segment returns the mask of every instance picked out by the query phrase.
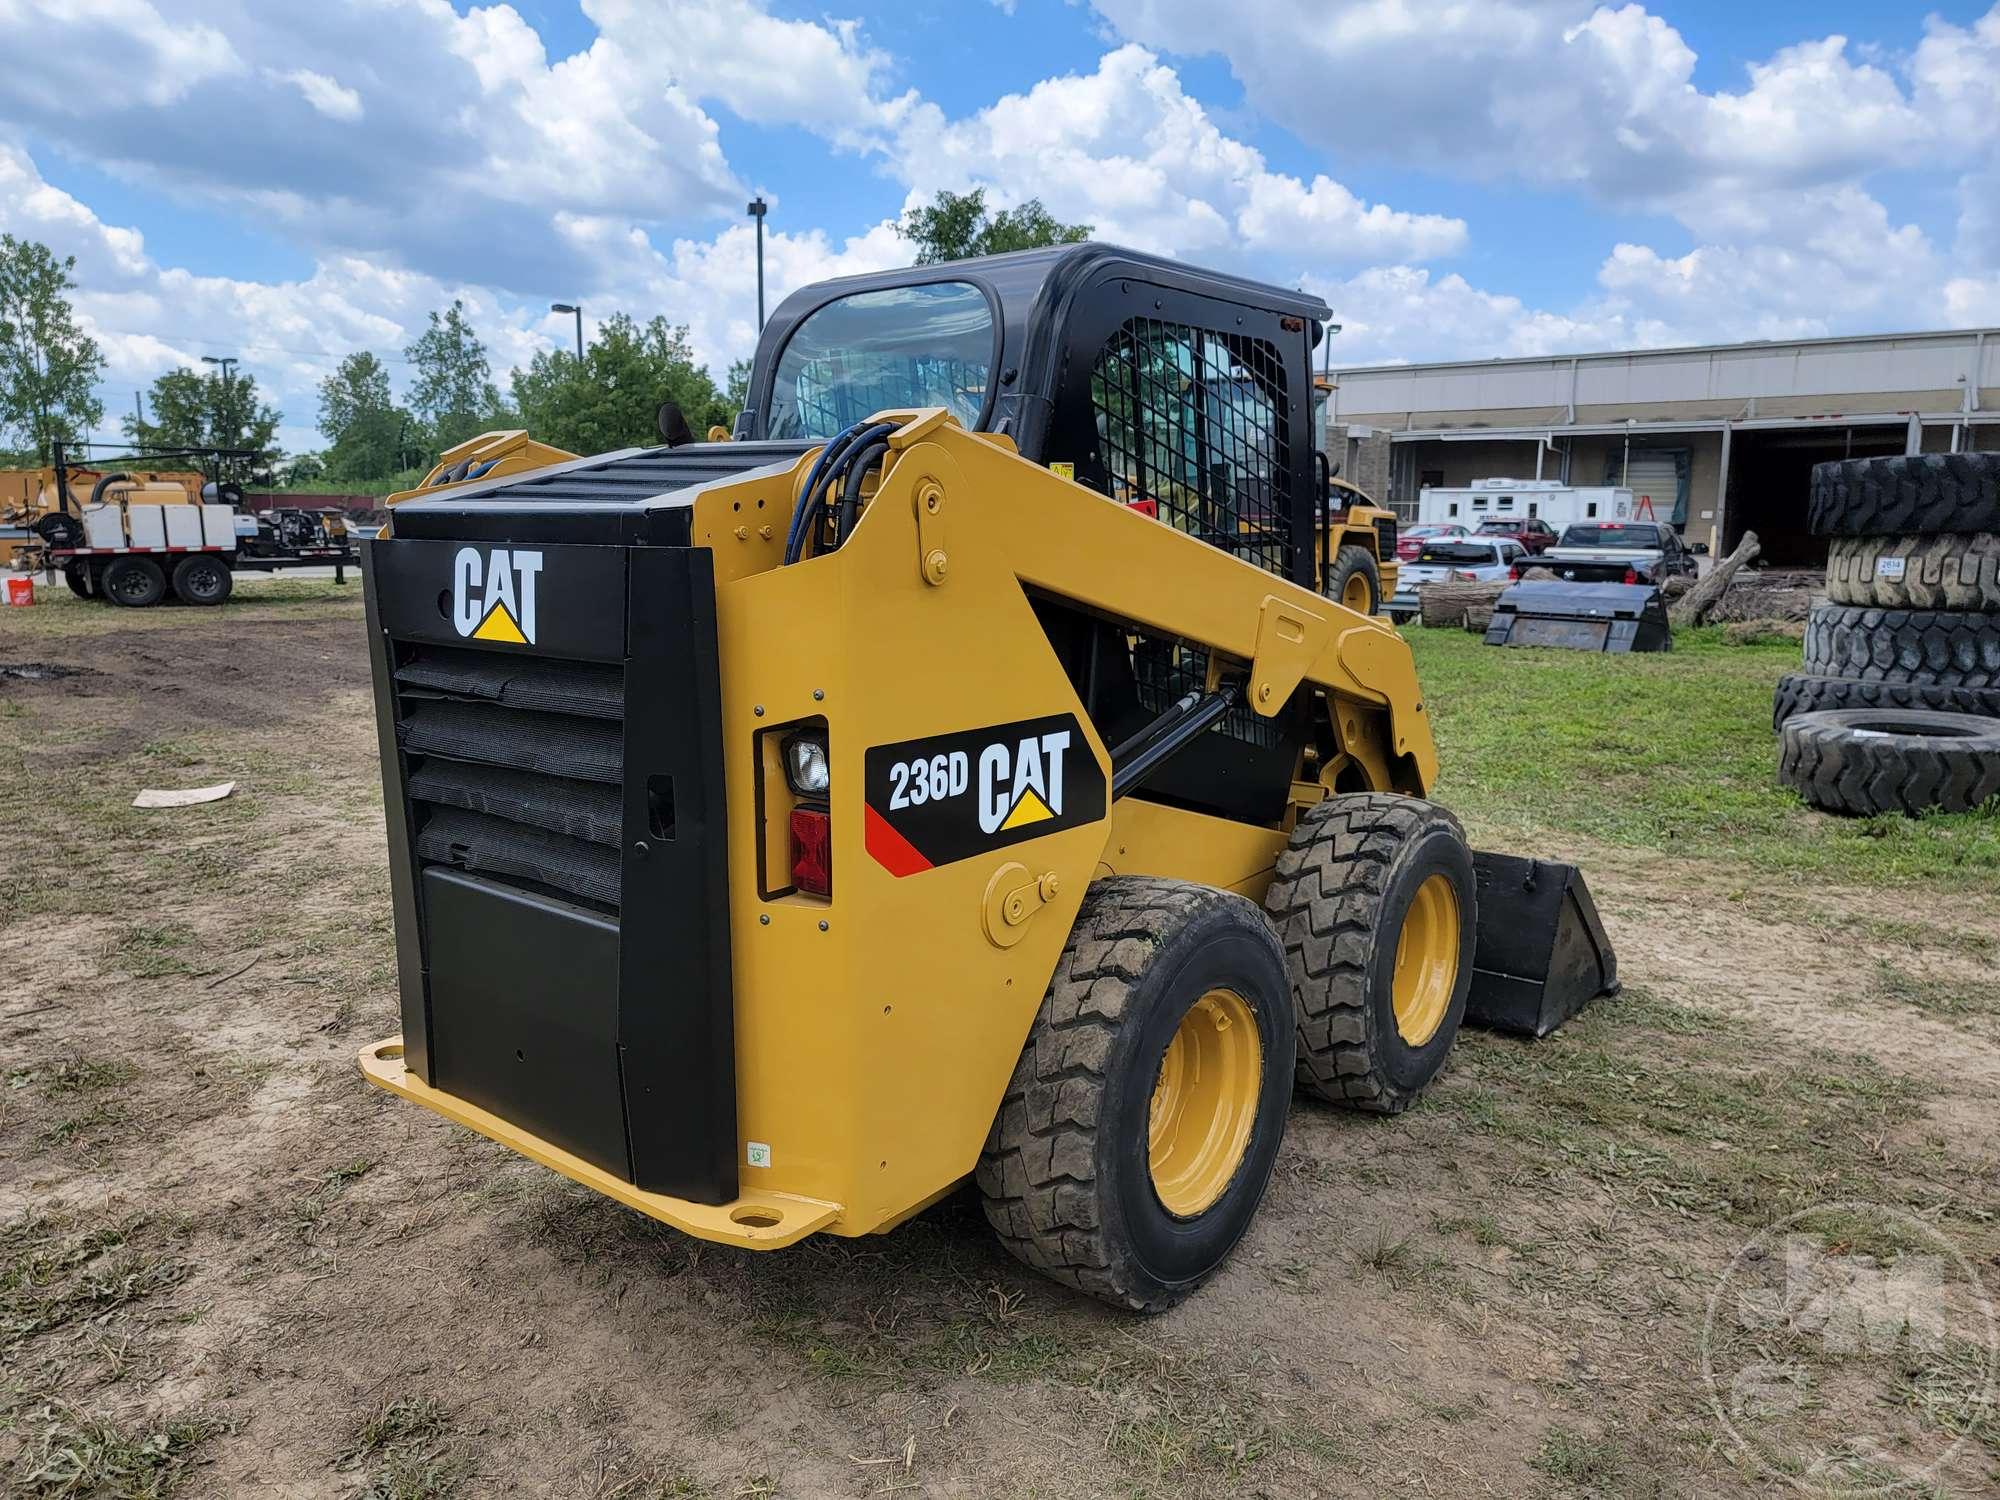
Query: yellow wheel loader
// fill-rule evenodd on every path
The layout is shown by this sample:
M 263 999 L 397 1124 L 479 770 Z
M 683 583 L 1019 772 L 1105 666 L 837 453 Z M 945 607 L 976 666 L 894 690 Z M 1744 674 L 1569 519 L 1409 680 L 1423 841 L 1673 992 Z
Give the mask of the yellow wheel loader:
M 366 555 L 368 614 L 388 818 L 403 1031 L 361 1054 L 368 1079 L 692 1236 L 753 1249 L 886 1231 L 971 1180 L 1006 1247 L 1028 1264 L 1122 1308 L 1166 1308 L 1214 1273 L 1255 1215 L 1295 1092 L 1381 1113 L 1408 1108 L 1442 1067 L 1473 991 L 1535 1031 L 1611 981 L 1610 952 L 1569 867 L 1473 855 L 1455 818 L 1428 799 L 1437 757 L 1408 647 L 1386 623 L 1322 591 L 1341 546 L 1309 431 L 1310 352 L 1328 310 L 1315 299 L 1096 244 L 831 281 L 793 294 L 763 332 L 736 438 L 598 455 L 403 501 Z M 1378 564 L 1394 557 L 1391 521 L 1375 536 Z

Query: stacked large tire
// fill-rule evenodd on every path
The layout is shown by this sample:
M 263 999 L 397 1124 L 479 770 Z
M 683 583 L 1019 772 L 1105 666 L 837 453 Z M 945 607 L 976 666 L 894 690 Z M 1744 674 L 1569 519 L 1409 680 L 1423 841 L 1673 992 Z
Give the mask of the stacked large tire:
M 1779 680 L 1773 719 L 1781 739 L 1779 779 L 1821 809 L 1856 814 L 1968 811 L 2000 795 L 2000 454 L 1957 454 L 1864 459 L 1817 465 L 1808 506 L 1811 530 L 1829 539 L 1827 600 L 1810 611 L 1804 645 L 1804 670 Z

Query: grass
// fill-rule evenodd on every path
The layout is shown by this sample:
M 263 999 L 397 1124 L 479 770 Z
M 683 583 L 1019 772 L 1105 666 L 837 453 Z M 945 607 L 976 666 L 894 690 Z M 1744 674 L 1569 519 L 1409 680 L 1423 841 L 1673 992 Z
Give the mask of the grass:
M 1671 653 L 1613 656 L 1534 649 L 1495 649 L 1466 632 L 1415 628 L 1405 632 L 1415 656 L 1443 767 L 1437 793 L 1483 835 L 1525 848 L 1567 837 L 1704 861 L 1735 861 L 1764 871 L 1862 885 L 1929 884 L 2000 895 L 2000 816 L 1984 813 L 1919 818 L 1844 819 L 1814 812 L 1775 780 L 1777 750 L 1769 719 L 1777 677 L 1799 669 L 1798 647 L 1789 642 L 1726 646 L 1717 627 L 1677 633 Z
M 122 1059 L 88 1058 L 72 1053 L 41 1070 L 30 1070 L 18 1076 L 38 1082 L 43 1092 L 50 1097 L 96 1092 L 121 1087 L 137 1077 L 137 1068 Z
M 27 1497 L 87 1497 L 91 1500 L 161 1500 L 181 1487 L 198 1461 L 199 1451 L 214 1436 L 228 1429 L 225 1423 L 202 1415 L 150 1419 L 136 1424 L 120 1424 L 55 1402 L 12 1420 L 18 1444 L 6 1493 Z
M 10 612 L 10 627 L 18 627 L 7 651 L 9 660 L 35 659 L 27 644 L 35 639 L 92 637 L 159 623 L 162 617 L 207 616 L 212 612 L 167 604 L 143 611 L 127 610 L 95 600 L 80 600 L 71 595 L 60 580 L 50 589 L 37 574 L 36 606 L 28 611 Z M 233 624 L 294 618 L 303 612 L 319 611 L 328 605 L 349 602 L 359 609 L 361 589 L 357 568 L 343 586 L 327 579 L 264 578 L 254 574 L 238 575 L 231 601 L 225 607 Z
M 1947 1019 L 1986 1018 L 2000 1016 L 2000 985 L 1983 979 L 1945 978 L 1912 972 L 1898 963 L 1878 959 L 1873 992 L 1880 997 L 1910 1007 L 1926 1015 Z
M 188 1275 L 188 1264 L 175 1257 L 142 1249 L 131 1244 L 138 1223 L 107 1225 L 79 1232 L 58 1218 L 30 1214 L 0 1228 L 0 1351 L 84 1319 L 98 1319 L 178 1285 Z
M 355 1500 L 444 1500 L 460 1492 L 471 1476 L 470 1464 L 452 1443 L 450 1412 L 438 1397 L 423 1394 L 396 1397 L 361 1420 L 351 1431 L 348 1444 L 335 1459 L 337 1468 L 367 1470 Z
M 107 965 L 139 979 L 152 979 L 209 972 L 189 950 L 197 947 L 197 937 L 192 928 L 181 922 L 163 921 L 132 923 L 123 928 L 107 946 L 103 956 Z
M 1571 1487 L 1586 1488 L 1601 1486 L 1617 1479 L 1623 1471 L 1622 1447 L 1616 1440 L 1606 1437 L 1593 1437 L 1560 1425 L 1551 1427 L 1532 1462 L 1534 1467 L 1556 1480 Z

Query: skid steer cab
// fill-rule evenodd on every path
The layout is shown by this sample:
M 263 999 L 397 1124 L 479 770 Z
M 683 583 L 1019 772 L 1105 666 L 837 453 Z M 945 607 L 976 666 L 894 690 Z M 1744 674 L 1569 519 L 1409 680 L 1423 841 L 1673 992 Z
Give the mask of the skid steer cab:
M 764 331 L 736 440 L 614 452 L 406 499 L 366 555 L 368 617 L 387 804 L 402 1030 L 360 1056 L 370 1080 L 693 1236 L 753 1248 L 888 1230 L 971 1177 L 1004 1244 L 1028 1265 L 1121 1307 L 1165 1308 L 1212 1275 L 1248 1226 L 1270 1175 L 1295 1084 L 1325 1102 L 1390 1113 L 1413 1104 L 1444 1062 L 1479 977 L 1504 987 L 1514 1012 L 1539 1024 L 1609 982 L 1609 953 L 1567 866 L 1487 871 L 1430 790 L 1437 756 L 1408 647 L 1386 623 L 1320 591 L 1338 549 L 1307 423 L 1310 349 L 1327 310 L 1314 299 L 1088 244 L 830 283 L 793 294 Z M 1513 941 L 1489 977 L 1483 934 L 1496 923 Z

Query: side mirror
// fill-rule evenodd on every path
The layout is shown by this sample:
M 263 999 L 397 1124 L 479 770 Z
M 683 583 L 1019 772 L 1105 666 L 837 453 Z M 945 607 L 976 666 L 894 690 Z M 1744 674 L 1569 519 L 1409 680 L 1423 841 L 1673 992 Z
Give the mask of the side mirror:
M 684 414 L 676 402 L 669 400 L 661 403 L 657 411 L 656 422 L 659 433 L 667 445 L 671 448 L 693 443 L 695 438 Z

